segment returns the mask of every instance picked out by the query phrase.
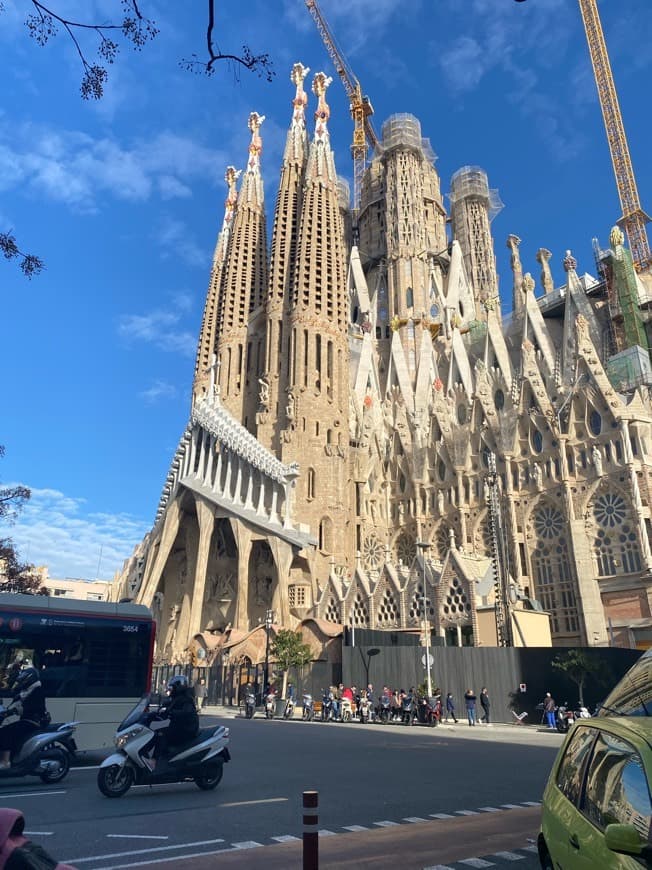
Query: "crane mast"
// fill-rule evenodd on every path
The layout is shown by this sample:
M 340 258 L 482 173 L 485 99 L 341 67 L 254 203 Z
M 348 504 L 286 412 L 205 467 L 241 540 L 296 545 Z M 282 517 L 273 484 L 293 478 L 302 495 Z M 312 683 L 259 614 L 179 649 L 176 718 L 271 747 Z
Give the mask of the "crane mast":
M 626 137 L 596 0 L 579 0 L 580 8 L 587 40 L 602 112 L 623 215 L 619 222 L 627 234 L 634 263 L 637 271 L 644 271 L 652 267 L 652 258 L 645 224 L 651 220 L 641 207 Z
M 362 180 L 366 164 L 369 144 L 374 149 L 379 148 L 379 142 L 371 121 L 373 107 L 368 97 L 362 95 L 361 86 L 338 47 L 316 0 L 305 0 L 307 8 L 316 24 L 321 37 L 349 99 L 351 115 L 354 123 L 353 137 L 351 150 L 354 166 L 354 214 L 356 218 L 359 210 Z

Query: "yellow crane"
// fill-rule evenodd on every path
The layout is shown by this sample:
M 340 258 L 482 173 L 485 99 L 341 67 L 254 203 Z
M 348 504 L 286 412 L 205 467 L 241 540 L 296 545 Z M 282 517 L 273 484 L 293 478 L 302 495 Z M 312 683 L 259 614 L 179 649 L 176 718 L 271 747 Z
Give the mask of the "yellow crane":
M 651 220 L 641 207 L 634 173 L 608 54 L 597 6 L 597 0 L 578 0 L 594 73 L 622 210 L 622 216 L 618 222 L 627 234 L 636 271 L 646 271 L 652 267 L 652 257 L 645 224 Z
M 373 108 L 368 96 L 363 96 L 360 84 L 335 42 L 334 38 L 316 0 L 305 0 L 306 6 L 316 24 L 327 51 L 343 84 L 350 103 L 350 110 L 354 125 L 351 150 L 354 166 L 354 213 L 356 218 L 359 211 L 362 179 L 366 164 L 369 144 L 373 149 L 379 149 L 379 142 L 372 123 Z

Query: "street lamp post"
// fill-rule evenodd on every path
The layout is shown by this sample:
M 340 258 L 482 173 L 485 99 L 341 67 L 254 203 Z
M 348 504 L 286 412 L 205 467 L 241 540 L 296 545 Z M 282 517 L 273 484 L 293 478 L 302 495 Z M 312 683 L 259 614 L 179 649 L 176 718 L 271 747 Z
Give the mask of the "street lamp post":
M 264 682 L 263 693 L 267 692 L 269 688 L 269 653 L 270 631 L 274 618 L 274 613 L 271 609 L 267 609 L 265 616 L 266 640 L 265 662 L 264 675 Z
M 430 548 L 430 544 L 424 541 L 420 541 L 416 544 L 421 551 L 423 564 L 423 608 L 424 634 L 426 653 L 426 675 L 428 698 L 432 697 L 432 687 L 430 669 L 430 625 L 427 612 L 426 579 L 426 551 Z

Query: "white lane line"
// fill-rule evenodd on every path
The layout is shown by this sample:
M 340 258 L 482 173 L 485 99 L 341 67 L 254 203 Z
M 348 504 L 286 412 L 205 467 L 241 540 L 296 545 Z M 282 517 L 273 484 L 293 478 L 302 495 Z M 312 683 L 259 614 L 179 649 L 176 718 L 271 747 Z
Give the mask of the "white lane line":
M 66 859 L 62 863 L 78 864 L 92 861 L 107 860 L 113 858 L 131 856 L 129 855 L 147 854 L 184 848 L 218 844 L 226 842 L 222 839 L 210 839 L 212 840 L 201 841 L 165 846 L 107 854 L 74 859 Z
M 343 826 L 344 830 L 347 830 L 351 832 L 358 832 L 367 831 L 370 829 L 364 826 L 358 825 L 352 825 L 348 826 Z
M 539 801 L 526 801 L 521 803 L 523 806 L 536 807 L 541 806 L 541 802 Z
M 33 792 L 13 793 L 9 794 L 1 793 L 2 799 L 8 798 L 23 797 L 41 796 L 58 795 L 66 794 L 68 792 L 65 790 L 61 790 L 57 791 Z
M 483 812 L 493 813 L 498 812 L 502 812 L 502 810 L 503 809 L 490 806 L 485 806 L 487 807 L 480 807 L 479 810 Z
M 263 844 L 255 841 L 245 841 L 241 842 L 232 844 L 233 848 L 237 850 L 242 850 L 254 848 L 258 847 L 262 847 Z
M 106 837 L 109 838 L 140 839 L 151 840 L 168 840 L 170 836 L 144 835 L 122 834 L 107 834 Z
M 473 868 L 478 868 L 478 870 L 482 870 L 480 869 L 494 866 L 493 862 L 485 861 L 484 859 L 476 858 L 470 858 L 468 859 L 464 859 L 459 861 L 459 863 Z
M 435 818 L 441 820 L 446 819 L 450 819 L 454 818 L 454 816 L 450 814 L 444 813 L 436 813 L 434 814 L 430 814 L 430 817 Z
M 158 857 L 148 860 L 110 866 L 101 868 L 101 870 L 126 870 L 126 868 L 139 867 L 155 864 L 158 865 L 163 863 L 176 862 L 202 857 L 234 852 L 238 851 L 236 848 L 226 847 L 222 849 L 174 856 L 162 857 Z
M 224 808 L 245 806 L 289 801 L 289 798 L 285 797 L 276 797 L 272 798 L 255 800 L 238 802 L 226 803 L 218 804 L 218 807 Z
M 525 856 L 517 854 L 513 852 L 507 851 L 503 851 L 499 852 L 493 853 L 491 857 L 497 857 L 510 862 L 524 860 Z
M 480 814 L 476 811 L 466 810 L 460 810 L 455 812 L 455 815 L 458 815 L 467 816 Z
M 384 821 L 374 822 L 373 824 L 376 826 L 383 827 L 387 827 L 398 826 L 399 824 L 398 822 L 390 821 L 386 820 Z
M 507 804 L 501 805 L 502 808 L 508 809 L 512 809 L 521 808 L 521 805 L 517 805 L 509 803 Z
M 282 835 L 278 836 L 274 836 L 270 838 L 278 843 L 297 842 L 301 839 L 292 835 Z
M 50 836 L 54 835 L 54 832 L 34 831 L 23 831 L 23 836 Z
M 425 822 L 428 821 L 424 818 L 420 817 L 406 817 L 402 820 L 406 822 L 413 823 Z

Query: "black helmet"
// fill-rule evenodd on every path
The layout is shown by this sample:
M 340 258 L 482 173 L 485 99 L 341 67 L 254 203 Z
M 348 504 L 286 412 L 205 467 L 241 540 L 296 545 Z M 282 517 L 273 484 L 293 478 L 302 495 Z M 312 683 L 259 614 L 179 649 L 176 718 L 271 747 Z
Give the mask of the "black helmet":
M 188 679 L 184 674 L 174 675 L 168 682 L 167 687 L 169 695 L 173 697 L 184 693 L 188 691 L 190 687 Z
M 25 691 L 31 687 L 36 683 L 40 681 L 40 676 L 36 668 L 31 665 L 22 669 L 17 677 L 14 688 L 20 692 Z

